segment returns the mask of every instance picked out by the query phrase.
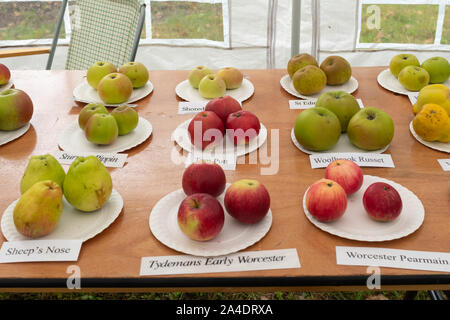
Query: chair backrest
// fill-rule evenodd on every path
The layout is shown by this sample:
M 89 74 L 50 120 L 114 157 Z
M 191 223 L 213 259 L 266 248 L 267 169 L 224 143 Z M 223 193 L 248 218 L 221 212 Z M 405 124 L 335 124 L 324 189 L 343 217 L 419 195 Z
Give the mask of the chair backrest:
M 130 60 L 131 55 L 136 36 L 140 37 L 139 20 L 141 7 L 145 5 L 142 0 L 78 0 L 74 11 L 75 15 L 73 21 L 71 37 L 66 64 L 66 70 L 86 70 L 91 65 L 97 61 L 108 61 L 119 67 L 124 63 Z

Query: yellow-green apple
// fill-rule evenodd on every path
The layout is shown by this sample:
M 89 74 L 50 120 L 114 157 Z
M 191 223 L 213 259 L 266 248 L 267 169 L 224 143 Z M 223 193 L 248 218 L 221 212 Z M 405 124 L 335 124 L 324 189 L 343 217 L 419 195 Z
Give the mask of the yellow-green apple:
M 134 130 L 137 126 L 139 122 L 139 116 L 136 110 L 132 107 L 125 105 L 116 108 L 110 113 L 115 119 L 117 123 L 119 137 L 127 134 Z
M 95 144 L 102 145 L 108 145 L 112 143 L 117 140 L 118 136 L 118 127 L 117 123 L 115 119 L 111 114 L 106 114 L 98 113 L 91 116 L 88 121 L 85 128 L 85 135 L 87 140 Z
M 190 84 L 193 88 L 198 89 L 200 81 L 207 75 L 212 74 L 214 73 L 207 67 L 205 66 L 197 66 L 189 72 L 188 79 L 188 80 Z
M 327 85 L 341 85 L 347 82 L 351 77 L 352 73 L 352 69 L 350 63 L 344 58 L 340 56 L 329 56 L 321 63 L 320 67 L 326 75 L 327 79 Z
M 146 85 L 149 79 L 149 74 L 148 70 L 144 64 L 140 62 L 128 62 L 124 64 L 119 68 L 118 72 L 121 73 L 125 74 L 131 81 L 133 86 L 133 88 L 140 88 Z
M 229 114 L 242 110 L 241 104 L 235 99 L 228 95 L 223 97 L 219 97 L 211 100 L 207 103 L 205 107 L 205 111 L 212 111 L 216 113 L 222 120 L 225 123 Z
M 401 71 L 398 76 L 398 80 L 407 90 L 412 91 L 420 91 L 421 89 L 429 84 L 430 76 L 426 70 L 420 67 L 412 66 L 408 66 L 404 68 Z
M 307 192 L 305 202 L 306 209 L 313 217 L 322 222 L 331 222 L 336 220 L 343 216 L 347 207 L 347 195 L 343 187 L 336 182 L 335 181 L 323 178 L 317 181 L 310 186 Z
M 11 74 L 9 68 L 5 65 L 1 63 L 0 64 L 0 85 L 3 85 L 8 83 L 11 77 Z
M 15 130 L 27 124 L 31 120 L 33 113 L 33 103 L 31 99 L 28 94 L 21 90 L 12 88 L 0 92 L 0 130 L 10 131 Z
M 297 117 L 294 126 L 294 133 L 297 140 L 301 145 L 307 149 L 314 151 L 323 151 L 331 149 L 339 140 L 341 132 L 341 127 L 340 122 L 336 115 L 328 109 L 321 107 L 316 107 L 303 110 Z
M 257 180 L 251 179 L 242 179 L 232 183 L 227 189 L 225 193 L 224 204 L 227 211 L 230 215 L 240 222 L 246 224 L 255 224 L 264 218 L 267 214 L 270 208 L 270 194 L 264 185 Z
M 188 196 L 181 202 L 177 215 L 177 219 L 180 230 L 188 237 L 193 240 L 200 241 L 207 241 L 216 237 L 222 229 L 224 224 L 225 216 L 223 208 L 217 199 L 209 194 L 203 193 L 197 193 Z
M 196 146 L 195 147 L 204 150 L 209 144 L 215 145 L 222 141 L 223 137 L 225 133 L 225 128 L 224 124 L 219 116 L 215 112 L 211 111 L 204 111 L 198 113 L 193 117 L 188 126 L 188 131 L 192 145 Z
M 98 113 L 107 114 L 109 113 L 107 109 L 103 104 L 91 103 L 83 107 L 78 116 L 78 120 L 79 126 L 82 130 L 84 130 L 89 119 L 93 114 Z
M 301 53 L 292 57 L 288 62 L 287 67 L 287 71 L 291 79 L 292 79 L 296 71 L 308 65 L 313 65 L 318 67 L 319 66 L 317 61 L 312 55 L 305 53 Z
M 36 183 L 21 196 L 16 205 L 13 212 L 13 222 L 18 232 L 27 237 L 36 238 L 50 234 L 54 230 L 60 219 L 63 207 L 62 200 L 63 194 L 60 186 L 52 180 L 44 180 Z
M 207 193 L 217 198 L 225 189 L 226 183 L 226 177 L 223 168 L 216 163 L 202 162 L 191 163 L 185 170 L 182 177 L 182 187 L 186 195 L 191 195 L 197 193 Z
M 258 117 L 254 113 L 245 110 L 241 110 L 230 114 L 227 118 L 225 128 L 226 126 L 226 132 L 229 138 L 233 141 L 235 145 L 244 145 L 249 143 L 256 138 L 259 134 L 261 126 Z
M 429 73 L 430 77 L 430 83 L 434 84 L 441 83 L 445 82 L 450 76 L 450 63 L 446 58 L 442 57 L 433 57 L 424 61 L 421 66 L 424 69 Z
M 363 198 L 363 204 L 366 211 L 371 218 L 378 221 L 391 221 L 397 218 L 400 214 L 402 210 L 402 200 L 400 195 L 396 189 L 390 185 L 386 183 L 382 182 L 375 182 L 368 187 L 364 193 Z
M 126 102 L 130 97 L 133 91 L 133 86 L 131 80 L 125 75 L 121 73 L 111 73 L 102 78 L 98 86 L 98 93 L 103 102 L 110 104 L 120 104 Z
M 366 150 L 377 150 L 388 146 L 392 141 L 394 134 L 394 123 L 389 114 L 375 107 L 365 107 L 352 117 L 347 128 L 347 135 L 352 144 L 361 149 Z
M 393 57 L 390 61 L 389 67 L 392 74 L 397 78 L 402 69 L 407 66 L 415 66 L 419 67 L 420 66 L 420 62 L 419 61 L 415 55 L 411 54 L 402 53 L 397 55 Z
M 324 72 L 320 68 L 313 65 L 308 65 L 296 71 L 292 78 L 292 83 L 296 91 L 303 95 L 312 95 L 321 91 L 325 87 L 327 82 L 327 78 Z
M 239 88 L 242 84 L 244 75 L 242 73 L 239 69 L 232 67 L 224 67 L 226 68 L 219 69 L 216 73 L 216 75 L 223 79 L 226 85 L 226 89 L 232 90 L 235 89 Z
M 423 106 L 430 103 L 434 103 L 439 105 L 443 107 L 447 112 L 450 117 L 450 89 L 446 86 L 442 84 L 432 84 L 426 86 L 420 90 L 417 98 L 417 102 L 413 106 L 413 113 L 416 114 L 420 112 Z
M 363 183 L 363 173 L 361 168 L 354 162 L 350 160 L 346 159 L 339 159 L 330 163 L 327 167 L 325 171 L 325 178 L 337 182 L 345 191 L 347 195 L 351 195 L 358 191 L 361 187 Z
M 58 184 L 62 189 L 65 176 L 65 172 L 63 168 L 59 162 L 52 155 L 48 154 L 33 156 L 29 159 L 28 163 L 21 180 L 20 185 L 20 190 L 21 194 L 23 194 L 36 183 L 40 181 L 46 180 L 50 180 Z
M 89 67 L 87 73 L 87 81 L 91 87 L 97 90 L 99 84 L 102 79 L 108 74 L 117 72 L 117 69 L 112 63 L 103 61 L 98 61 Z
M 317 107 L 323 107 L 333 112 L 338 118 L 340 122 L 342 132 L 346 132 L 348 123 L 353 116 L 355 114 L 361 109 L 355 97 L 348 93 L 344 91 L 329 91 L 321 94 L 318 99 L 315 105 Z
M 223 79 L 218 76 L 214 74 L 210 74 L 206 76 L 200 81 L 198 89 L 201 96 L 206 99 L 213 99 L 215 98 L 224 96 L 226 92 L 226 85 Z
M 109 172 L 107 169 L 96 156 L 88 156 L 86 157 L 79 157 L 73 162 L 69 168 L 64 181 L 63 190 L 64 196 L 69 203 L 77 209 L 84 212 L 90 212 L 101 209 L 111 196 L 113 186 L 111 177 Z

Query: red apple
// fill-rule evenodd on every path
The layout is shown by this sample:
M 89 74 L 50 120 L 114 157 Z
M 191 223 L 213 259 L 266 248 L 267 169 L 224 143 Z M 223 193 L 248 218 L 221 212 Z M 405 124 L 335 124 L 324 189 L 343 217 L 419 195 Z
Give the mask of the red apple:
M 306 207 L 311 215 L 320 221 L 325 222 L 330 222 L 339 219 L 345 212 L 347 205 L 347 195 L 344 189 L 335 181 L 327 179 L 321 179 L 310 186 L 306 196 Z
M 335 181 L 341 185 L 344 189 L 347 195 L 350 195 L 358 191 L 361 187 L 363 183 L 363 173 L 361 168 L 353 161 L 344 159 L 332 161 L 327 167 L 325 173 L 325 178 Z
M 34 110 L 32 101 L 28 94 L 21 90 L 17 89 L 8 89 L 0 92 L 0 130 L 10 131 L 15 130 L 27 124 L 31 120 Z
M 206 104 L 205 111 L 212 111 L 216 113 L 222 120 L 225 124 L 229 114 L 242 110 L 241 104 L 237 100 L 230 96 L 226 96 L 217 98 L 211 100 Z
M 382 182 L 377 182 L 370 185 L 366 190 L 363 196 L 363 204 L 365 209 L 370 217 L 378 221 L 391 221 L 397 218 L 400 214 L 402 210 L 402 201 L 400 196 L 396 189 L 390 185 L 386 183 Z
M 260 122 L 256 115 L 249 111 L 242 110 L 230 114 L 226 121 L 226 130 L 229 137 L 233 140 L 235 145 L 240 145 L 247 144 L 258 136 L 260 129 Z
M 196 114 L 193 118 L 189 124 L 188 129 L 189 134 L 191 142 L 194 146 L 198 148 L 205 149 L 209 144 L 221 142 L 225 133 L 225 128 L 223 123 L 219 116 L 215 113 L 211 111 L 204 111 Z
M 8 83 L 10 79 L 11 75 L 10 71 L 6 65 L 0 63 L 0 85 L 3 85 Z
M 182 178 L 182 187 L 186 195 L 189 195 L 197 193 L 206 193 L 216 197 L 220 195 L 225 190 L 226 182 L 226 177 L 223 168 L 216 163 L 200 162 L 189 164 L 184 172 Z
M 224 211 L 221 205 L 216 198 L 208 194 L 202 193 L 196 193 L 198 194 L 193 194 L 184 199 L 180 205 L 177 216 L 178 224 L 182 232 L 191 239 L 199 241 L 205 241 L 210 240 L 217 236 L 223 228 L 224 222 Z
M 235 181 L 226 191 L 224 201 L 225 208 L 230 215 L 239 221 L 246 224 L 253 224 L 258 222 L 264 218 L 270 209 L 270 196 L 267 190 L 263 184 L 256 180 L 246 179 Z

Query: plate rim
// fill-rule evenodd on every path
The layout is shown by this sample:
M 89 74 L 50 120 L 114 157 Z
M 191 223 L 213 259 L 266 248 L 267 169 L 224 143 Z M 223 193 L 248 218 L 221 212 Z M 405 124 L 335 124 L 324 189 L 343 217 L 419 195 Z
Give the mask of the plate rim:
M 434 150 L 446 153 L 450 153 L 450 142 L 446 143 L 440 142 L 436 142 L 426 141 L 419 137 L 417 133 L 415 131 L 413 127 L 413 121 L 411 121 L 409 125 L 410 132 L 411 134 L 418 142 L 427 147 Z M 447 150 L 444 150 L 444 149 L 440 147 L 440 144 L 446 145 L 447 146 Z M 439 145 L 436 144 L 438 143 Z
M 18 139 L 27 133 L 31 127 L 31 122 L 28 122 L 28 123 L 21 127 L 15 130 L 9 131 L 0 131 L 0 135 L 5 132 L 7 133 L 16 132 L 12 137 L 3 142 L 0 142 L 0 146 L 6 145 L 7 144 L 17 139 Z

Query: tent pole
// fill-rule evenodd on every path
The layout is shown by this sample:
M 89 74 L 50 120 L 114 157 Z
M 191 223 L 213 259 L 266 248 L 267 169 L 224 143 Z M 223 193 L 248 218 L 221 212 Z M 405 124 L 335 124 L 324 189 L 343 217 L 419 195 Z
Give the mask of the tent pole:
M 47 61 L 46 70 L 50 70 L 52 66 L 53 60 L 55 53 L 58 40 L 61 27 L 64 17 L 65 11 L 67 6 L 68 0 L 63 0 L 61 6 L 57 22 L 57 24 L 53 39 L 50 53 Z
M 312 0 L 312 50 L 311 54 L 317 59 L 315 60 L 319 60 L 320 44 L 320 0 Z
M 301 0 L 292 0 L 292 11 L 291 32 L 291 57 L 292 57 L 298 54 L 300 50 L 300 38 L 301 4 Z

